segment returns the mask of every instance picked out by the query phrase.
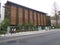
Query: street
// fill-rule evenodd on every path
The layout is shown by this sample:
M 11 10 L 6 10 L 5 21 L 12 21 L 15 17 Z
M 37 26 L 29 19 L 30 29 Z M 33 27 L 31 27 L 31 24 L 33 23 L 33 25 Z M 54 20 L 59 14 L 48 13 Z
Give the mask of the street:
M 42 33 L 38 34 L 34 34 L 22 36 L 10 37 L 6 37 L 0 38 L 0 45 L 60 45 L 60 31 L 58 29 L 57 31 L 53 31 Z

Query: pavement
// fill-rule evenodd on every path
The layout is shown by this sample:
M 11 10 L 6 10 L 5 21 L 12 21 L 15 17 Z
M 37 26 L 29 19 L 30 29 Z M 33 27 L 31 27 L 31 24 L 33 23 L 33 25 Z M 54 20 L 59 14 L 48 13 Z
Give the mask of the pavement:
M 17 36 L 28 35 L 33 34 L 42 33 L 46 32 L 46 30 L 43 30 L 39 31 L 32 31 L 22 32 L 14 33 L 10 34 L 12 33 L 5 34 L 1 34 L 0 37 L 8 37 Z
M 22 32 L 16 33 L 10 34 L 12 33 L 5 34 L 1 34 L 0 37 L 7 37 L 18 36 L 29 35 L 34 34 L 43 33 L 47 32 L 54 31 L 53 29 L 49 30 L 44 30 L 36 31 L 32 31 Z
M 5 36 L 5 37 L 3 36 L 3 38 L 0 38 L 0 45 L 60 45 L 60 29 L 52 29 L 52 30 L 42 30 L 42 31 L 30 31 L 30 35 L 29 32 L 19 32 L 19 34 L 21 33 L 21 35 L 16 35 L 16 33 L 14 35 L 12 34 L 11 36 L 9 35 L 11 37 Z M 25 33 L 27 33 L 25 34 Z M 33 33 L 33 34 L 32 34 Z M 14 36 L 15 35 L 15 36 Z

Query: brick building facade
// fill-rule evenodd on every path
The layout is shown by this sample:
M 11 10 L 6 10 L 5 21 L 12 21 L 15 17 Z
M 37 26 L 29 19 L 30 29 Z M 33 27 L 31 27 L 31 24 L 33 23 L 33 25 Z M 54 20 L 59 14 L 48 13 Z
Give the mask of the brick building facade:
M 30 23 L 34 24 L 37 28 L 40 27 L 43 29 L 44 28 L 47 26 L 50 26 L 51 22 L 50 24 L 50 17 L 46 15 L 46 13 L 35 10 L 21 5 L 19 5 L 15 3 L 8 1 L 7 2 L 5 5 L 5 18 L 11 19 L 10 20 L 10 26 L 20 26 L 24 23 L 27 25 L 31 24 Z

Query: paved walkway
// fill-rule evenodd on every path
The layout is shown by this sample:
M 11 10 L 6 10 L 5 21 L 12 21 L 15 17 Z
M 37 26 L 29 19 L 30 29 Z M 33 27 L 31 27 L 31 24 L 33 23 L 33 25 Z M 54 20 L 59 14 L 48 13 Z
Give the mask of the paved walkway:
M 39 31 L 32 31 L 22 32 L 16 33 L 10 34 L 12 33 L 6 34 L 4 34 L 0 35 L 0 37 L 6 37 L 17 36 L 27 35 L 34 34 L 43 33 L 53 31 L 55 30 L 41 30 Z

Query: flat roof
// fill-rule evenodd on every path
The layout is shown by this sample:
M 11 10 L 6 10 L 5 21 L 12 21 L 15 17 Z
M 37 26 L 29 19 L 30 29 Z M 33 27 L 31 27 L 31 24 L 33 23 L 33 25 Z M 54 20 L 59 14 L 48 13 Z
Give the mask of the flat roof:
M 41 11 L 36 10 L 25 6 L 21 5 L 18 4 L 10 1 L 6 1 L 8 2 L 5 4 L 10 4 L 14 5 L 18 7 L 22 7 L 35 11 L 41 13 L 46 14 L 48 14 Z

